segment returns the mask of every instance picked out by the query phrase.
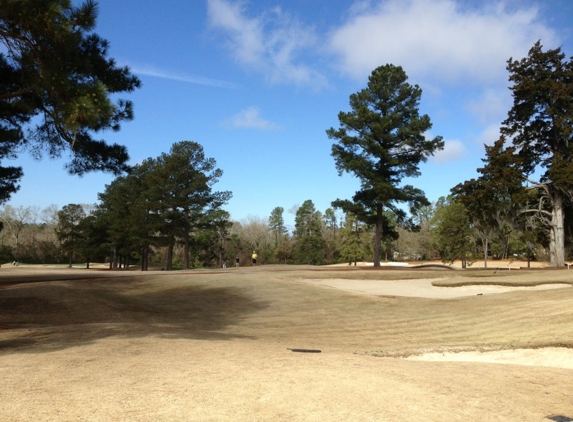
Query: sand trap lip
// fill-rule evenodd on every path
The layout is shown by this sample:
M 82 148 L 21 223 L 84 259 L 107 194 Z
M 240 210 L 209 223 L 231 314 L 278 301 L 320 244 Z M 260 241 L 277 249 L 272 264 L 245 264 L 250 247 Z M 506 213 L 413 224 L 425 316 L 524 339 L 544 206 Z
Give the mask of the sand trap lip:
M 443 280 L 441 279 L 422 279 L 393 281 L 381 280 L 360 280 L 338 279 L 300 279 L 301 282 L 335 288 L 355 293 L 380 296 L 396 296 L 441 299 L 450 299 L 469 296 L 496 294 L 521 290 L 526 290 L 531 291 L 564 288 L 571 288 L 572 286 L 566 283 L 555 283 L 529 287 L 513 287 L 490 285 L 475 285 L 455 287 L 437 287 L 432 285 L 433 281 Z
M 430 353 L 414 356 L 410 356 L 404 359 L 408 360 L 440 362 L 477 362 L 486 363 L 549 367 L 573 369 L 573 349 L 554 347 L 547 347 L 547 348 L 492 351 L 481 352 L 477 351 L 460 352 Z

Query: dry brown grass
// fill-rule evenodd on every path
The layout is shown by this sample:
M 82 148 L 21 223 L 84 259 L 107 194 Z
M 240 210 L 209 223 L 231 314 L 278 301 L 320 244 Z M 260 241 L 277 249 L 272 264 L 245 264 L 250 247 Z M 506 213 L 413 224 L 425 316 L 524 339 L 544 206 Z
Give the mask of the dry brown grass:
M 440 278 L 440 283 L 452 286 L 473 283 L 502 283 L 506 285 L 533 285 L 541 283 L 571 282 L 573 271 L 517 271 L 471 270 L 467 271 L 326 269 L 272 266 L 221 271 L 129 272 L 11 268 L 0 270 L 0 363 L 2 370 L 0 416 L 2 420 L 232 420 L 538 420 L 551 414 L 573 414 L 573 370 L 554 368 L 529 368 L 507 365 L 414 362 L 388 358 L 431 351 L 533 348 L 552 346 L 573 347 L 573 289 L 517 292 L 446 300 L 360 295 L 300 282 L 304 278 L 328 278 L 398 280 Z M 321 349 L 323 353 L 311 356 L 289 352 L 287 348 Z

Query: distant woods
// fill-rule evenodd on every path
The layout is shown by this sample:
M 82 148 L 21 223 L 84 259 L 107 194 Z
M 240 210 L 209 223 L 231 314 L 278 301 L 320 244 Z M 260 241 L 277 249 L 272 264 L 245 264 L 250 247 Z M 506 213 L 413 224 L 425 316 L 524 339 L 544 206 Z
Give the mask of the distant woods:
M 78 266 L 90 266 L 93 262 L 104 263 L 109 268 L 123 269 L 127 268 L 175 270 L 185 268 L 186 256 L 189 268 L 234 267 L 237 259 L 240 267 L 252 265 L 250 257 L 254 249 L 258 254 L 257 264 L 297 264 L 320 265 L 338 263 L 353 265 L 363 261 L 372 262 L 374 254 L 375 227 L 362 222 L 354 214 L 331 208 L 321 211 L 317 210 L 312 200 L 305 200 L 302 205 L 290 208 L 294 214 L 295 226 L 286 227 L 283 207 L 275 207 L 268 217 L 250 216 L 240 221 L 231 221 L 230 216 L 217 202 L 193 209 L 186 227 L 183 206 L 153 206 L 151 202 L 139 200 L 137 196 L 127 197 L 121 188 L 128 188 L 130 182 L 122 178 L 108 186 L 99 203 L 94 205 L 70 204 L 60 209 L 54 206 L 45 208 L 4 206 L 0 211 L 4 226 L 0 234 L 0 263 L 55 263 Z M 385 211 L 386 226 L 381 244 L 381 260 L 388 261 L 442 260 L 449 263 L 460 258 L 466 265 L 484 257 L 484 245 L 490 260 L 509 258 L 548 260 L 548 241 L 541 232 L 514 223 L 511 227 L 500 217 L 498 229 L 489 232 L 486 244 L 480 227 L 471 223 L 472 215 L 458 199 L 451 196 L 421 208 L 415 219 L 416 230 L 401 227 L 395 215 L 389 210 Z M 229 193 L 214 191 L 210 194 L 219 199 Z M 141 213 L 147 210 L 150 217 L 143 219 Z M 117 195 L 121 200 L 114 202 L 112 195 Z

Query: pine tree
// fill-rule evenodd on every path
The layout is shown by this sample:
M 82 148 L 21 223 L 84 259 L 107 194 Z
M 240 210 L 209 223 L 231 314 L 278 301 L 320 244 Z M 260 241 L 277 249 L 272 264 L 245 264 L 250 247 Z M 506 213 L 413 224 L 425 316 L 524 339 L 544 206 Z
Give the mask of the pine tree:
M 269 226 L 275 237 L 275 247 L 277 247 L 279 243 L 279 240 L 283 238 L 288 232 L 285 226 L 283 215 L 284 211 L 284 207 L 275 207 L 271 212 L 269 219 Z
M 295 216 L 295 229 L 294 233 L 296 237 L 295 257 L 298 263 L 303 264 L 319 265 L 323 263 L 325 245 L 322 233 L 322 214 L 316 210 L 312 200 L 306 200 L 298 209 Z
M 157 165 L 152 175 L 155 182 L 155 193 L 153 197 L 158 207 L 158 211 L 164 218 L 170 221 L 169 227 L 164 234 L 174 239 L 178 237 L 183 239 L 184 249 L 183 265 L 186 269 L 190 267 L 189 256 L 193 231 L 200 227 L 205 213 L 218 209 L 230 199 L 233 194 L 229 191 L 213 191 L 212 186 L 217 183 L 223 172 L 216 165 L 215 159 L 205 157 L 203 147 L 198 143 L 191 141 L 182 141 L 172 145 L 169 153 L 163 153 L 157 160 Z
M 71 269 L 72 265 L 73 257 L 79 252 L 82 244 L 83 238 L 80 228 L 80 222 L 86 216 L 83 207 L 78 204 L 68 204 L 62 208 L 62 210 L 58 212 L 58 225 L 56 230 L 56 234 L 63 249 L 68 253 L 69 261 L 69 266 Z
M 90 171 L 108 171 L 118 174 L 128 169 L 128 153 L 124 146 L 94 139 L 94 135 L 106 130 L 119 131 L 121 122 L 133 119 L 133 103 L 121 99 L 114 103 L 117 93 L 130 92 L 140 86 L 140 81 L 130 73 L 128 67 L 117 67 L 114 60 L 108 57 L 109 43 L 93 32 L 97 15 L 97 4 L 90 0 L 76 8 L 69 0 L 19 1 L 0 0 L 0 159 L 14 158 L 26 147 L 39 158 L 45 150 L 51 157 L 59 157 L 67 151 L 72 159 L 66 166 L 69 173 L 80 175 Z M 21 167 L 0 167 L 0 203 L 5 201 L 19 189 L 18 181 L 24 173 Z
M 422 91 L 417 85 L 413 86 L 407 82 L 407 75 L 401 67 L 388 64 L 375 69 L 370 76 L 367 88 L 350 96 L 350 106 L 353 111 L 339 113 L 340 128 L 327 130 L 328 137 L 339 142 L 332 146 L 332 155 L 339 173 L 350 172 L 360 179 L 361 188 L 353 197 L 352 202 L 338 200 L 333 202 L 333 206 L 341 207 L 345 212 L 352 212 L 364 222 L 375 226 L 374 266 L 380 266 L 381 244 L 383 239 L 384 209 L 390 209 L 403 223 L 407 219 L 399 204 L 408 204 L 412 212 L 419 206 L 429 204 L 423 192 L 410 185 L 401 186 L 402 179 L 420 176 L 419 165 L 436 151 L 443 148 L 443 142 L 440 136 L 427 141 L 424 133 L 431 128 L 430 118 L 426 115 L 420 115 L 418 109 Z
M 342 227 L 340 231 L 341 240 L 340 249 L 340 257 L 350 265 L 354 264 L 356 267 L 357 262 L 365 259 L 368 253 L 368 249 L 367 245 L 370 240 L 370 232 L 365 224 L 360 222 L 357 217 L 351 213 L 347 213 Z

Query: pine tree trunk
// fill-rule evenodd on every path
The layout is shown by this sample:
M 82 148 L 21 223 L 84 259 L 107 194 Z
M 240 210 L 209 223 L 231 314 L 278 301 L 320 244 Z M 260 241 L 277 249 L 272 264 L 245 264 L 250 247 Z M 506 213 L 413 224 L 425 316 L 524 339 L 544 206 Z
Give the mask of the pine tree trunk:
M 112 250 L 112 256 L 110 264 L 110 268 L 115 269 L 119 268 L 118 267 L 118 263 L 117 248 L 114 246 Z
M 488 244 L 489 246 L 488 238 L 486 237 L 484 237 L 484 268 L 487 268 L 488 262 Z
M 553 267 L 561 267 L 565 265 L 564 247 L 565 243 L 564 230 L 564 221 L 563 198 L 562 194 L 559 192 L 555 192 L 553 196 L 551 225 L 550 232 L 550 265 Z
M 141 271 L 146 271 L 148 267 L 147 266 L 147 262 L 149 245 L 148 244 L 144 244 L 142 248 L 141 259 Z
M 185 210 L 185 222 L 184 243 L 184 252 L 183 263 L 184 269 L 189 269 L 189 236 L 189 214 L 188 210 Z
M 382 205 L 378 203 L 377 208 L 377 215 L 375 233 L 374 261 L 374 267 L 380 267 L 381 245 L 383 226 L 383 222 Z
M 172 269 L 173 253 L 174 245 L 174 239 L 170 239 L 170 242 L 168 246 L 166 261 L 166 269 L 167 271 L 171 271 Z

